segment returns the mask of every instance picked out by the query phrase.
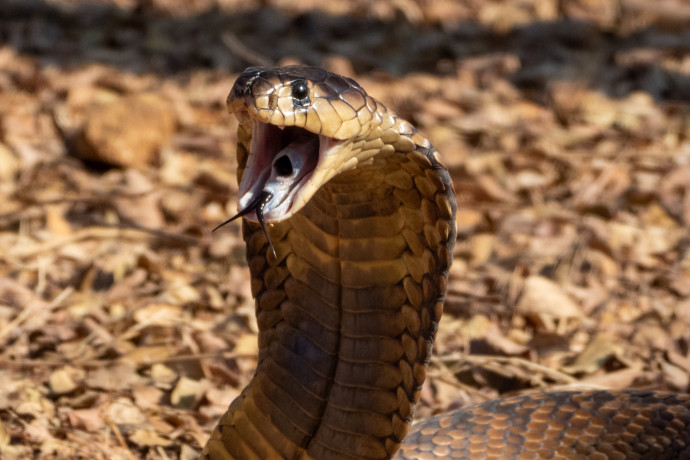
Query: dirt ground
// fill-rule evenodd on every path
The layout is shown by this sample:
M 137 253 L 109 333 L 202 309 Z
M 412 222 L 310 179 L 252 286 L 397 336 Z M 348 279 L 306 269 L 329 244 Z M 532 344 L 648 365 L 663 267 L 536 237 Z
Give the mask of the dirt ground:
M 459 205 L 458 238 L 447 303 L 418 418 L 510 393 L 575 387 L 656 389 L 687 392 L 690 385 L 690 4 L 685 0 L 435 0 L 331 1 L 241 0 L 1 0 L 0 5 L 0 458 L 195 459 L 218 417 L 249 380 L 256 364 L 256 324 L 238 224 L 211 234 L 215 226 L 236 212 L 235 151 L 236 124 L 223 105 L 236 75 L 246 66 L 296 63 L 315 64 L 351 77 L 428 135 L 451 169 Z

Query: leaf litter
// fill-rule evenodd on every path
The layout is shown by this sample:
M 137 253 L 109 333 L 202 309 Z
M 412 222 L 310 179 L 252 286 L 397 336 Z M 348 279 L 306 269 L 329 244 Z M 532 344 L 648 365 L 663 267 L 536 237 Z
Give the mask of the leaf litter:
M 445 310 L 418 417 L 517 392 L 586 387 L 690 391 L 690 57 L 687 38 L 690 10 L 683 1 L 600 0 L 474 1 L 333 1 L 316 10 L 312 2 L 209 0 L 183 2 L 128 0 L 7 0 L 0 23 L 0 399 L 0 457 L 5 458 L 196 458 L 215 422 L 250 379 L 256 365 L 256 323 L 239 224 L 212 235 L 210 230 L 236 211 L 236 122 L 225 113 L 224 101 L 238 73 L 248 65 L 306 63 L 347 74 L 429 136 L 451 171 L 458 201 L 458 238 Z

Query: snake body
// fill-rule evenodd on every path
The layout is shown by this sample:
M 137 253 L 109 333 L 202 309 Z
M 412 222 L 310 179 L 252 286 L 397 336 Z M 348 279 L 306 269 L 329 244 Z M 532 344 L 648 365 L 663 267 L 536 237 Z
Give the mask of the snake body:
M 563 392 L 540 394 L 493 401 L 417 423 L 408 435 L 440 319 L 455 240 L 455 199 L 449 175 L 429 141 L 412 126 L 369 95 L 355 81 L 314 67 L 293 66 L 281 68 L 248 68 L 239 76 L 228 97 L 228 109 L 239 118 L 237 149 L 240 211 L 259 329 L 259 358 L 255 376 L 219 421 L 201 456 L 213 459 L 272 459 L 508 458 L 690 458 L 690 396 L 646 392 Z

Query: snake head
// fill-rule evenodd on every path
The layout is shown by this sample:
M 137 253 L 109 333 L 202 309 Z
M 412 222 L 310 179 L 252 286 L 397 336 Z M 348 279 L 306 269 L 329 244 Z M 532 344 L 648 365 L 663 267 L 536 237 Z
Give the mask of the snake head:
M 385 108 L 371 97 L 353 80 L 316 68 L 305 66 L 290 66 L 279 68 L 248 67 L 237 79 L 227 99 L 229 112 L 236 115 L 240 123 L 240 130 L 251 134 L 251 141 L 239 139 L 248 144 L 248 154 L 239 184 L 239 209 L 251 220 L 263 219 L 267 222 L 277 222 L 289 218 L 301 209 L 323 184 L 339 173 L 352 168 L 362 159 L 362 148 L 373 125 L 380 125 Z M 258 195 L 272 197 L 263 201 L 260 209 L 256 204 Z M 370 151 L 379 151 L 380 144 L 370 146 Z

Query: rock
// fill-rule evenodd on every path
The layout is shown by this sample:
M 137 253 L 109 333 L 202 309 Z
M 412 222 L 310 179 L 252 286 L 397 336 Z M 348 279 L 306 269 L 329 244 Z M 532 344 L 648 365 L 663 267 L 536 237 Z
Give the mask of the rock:
M 172 106 L 163 98 L 151 93 L 142 93 L 123 97 L 115 101 L 90 108 L 84 128 L 78 136 L 76 142 L 76 154 L 85 159 L 94 160 L 117 166 L 128 167 L 141 167 L 157 163 L 160 149 L 169 142 L 175 128 L 176 120 Z

